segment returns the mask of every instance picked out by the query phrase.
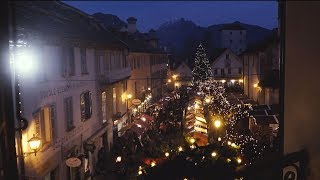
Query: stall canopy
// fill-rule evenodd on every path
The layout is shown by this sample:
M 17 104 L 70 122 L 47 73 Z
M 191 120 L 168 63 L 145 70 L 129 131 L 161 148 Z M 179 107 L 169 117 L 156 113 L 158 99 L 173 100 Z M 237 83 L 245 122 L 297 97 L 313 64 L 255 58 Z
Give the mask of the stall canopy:
M 140 118 L 141 120 L 147 122 L 145 121 L 149 122 L 153 122 L 154 120 L 155 119 L 151 116 L 146 114 L 142 114 L 139 116 L 139 120 Z

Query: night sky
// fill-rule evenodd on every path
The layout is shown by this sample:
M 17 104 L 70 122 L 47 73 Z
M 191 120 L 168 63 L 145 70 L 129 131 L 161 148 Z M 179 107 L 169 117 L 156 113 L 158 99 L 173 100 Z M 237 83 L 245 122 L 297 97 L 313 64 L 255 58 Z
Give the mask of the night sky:
M 159 1 L 139 1 L 135 2 L 121 1 L 119 2 L 113 1 L 62 1 L 89 14 L 99 12 L 116 15 L 125 22 L 128 17 L 133 16 L 138 19 L 137 24 L 138 29 L 143 32 L 147 31 L 152 28 L 158 28 L 162 23 L 180 18 L 184 18 L 187 20 L 191 20 L 198 25 L 205 27 L 215 24 L 224 23 L 230 23 L 236 21 L 244 23 L 256 25 L 270 29 L 277 27 L 278 3 L 275 1 L 242 1 L 238 2 L 230 1 L 204 1 L 200 2 L 190 1 L 167 1 L 163 2 Z

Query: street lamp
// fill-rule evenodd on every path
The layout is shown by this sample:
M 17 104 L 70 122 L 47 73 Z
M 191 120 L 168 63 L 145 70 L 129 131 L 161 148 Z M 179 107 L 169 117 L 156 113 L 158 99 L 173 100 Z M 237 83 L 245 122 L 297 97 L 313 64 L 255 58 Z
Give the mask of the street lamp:
M 238 165 L 239 164 L 242 162 L 241 158 L 237 158 Z
M 131 99 L 132 98 L 132 94 L 127 94 L 127 99 Z
M 217 155 L 217 153 L 215 151 L 211 153 L 212 158 L 213 157 L 216 157 Z
M 217 128 L 221 127 L 221 123 L 222 124 L 220 120 L 216 120 L 215 122 L 214 120 L 214 126 Z
M 166 157 L 169 157 L 170 154 L 167 152 L 165 154 Z
M 172 77 L 175 81 L 176 79 L 178 76 L 179 75 L 173 75 Z
M 121 162 L 122 158 L 123 157 L 119 156 L 116 158 L 116 162 Z
M 38 136 L 32 135 L 34 136 L 27 141 L 30 149 L 33 151 L 31 152 L 23 152 L 23 155 L 21 155 L 17 156 L 22 158 L 30 154 L 33 154 L 34 153 L 36 157 L 36 153 L 39 151 L 41 142 L 41 138 L 37 137 Z
M 35 135 L 29 140 L 28 139 L 29 146 L 31 150 L 32 150 L 34 151 L 30 153 L 34 153 L 36 157 L 36 153 L 38 152 L 41 142 L 41 140 L 38 136 L 37 138 Z

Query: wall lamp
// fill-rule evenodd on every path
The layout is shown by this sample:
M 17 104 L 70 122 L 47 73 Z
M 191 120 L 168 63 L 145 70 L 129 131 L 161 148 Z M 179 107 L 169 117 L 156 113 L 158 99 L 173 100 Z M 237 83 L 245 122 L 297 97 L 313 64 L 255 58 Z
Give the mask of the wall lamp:
M 34 134 L 32 138 L 27 141 L 31 150 L 33 151 L 31 152 L 25 152 L 24 151 L 23 156 L 34 153 L 36 157 L 36 153 L 39 151 L 41 142 L 41 138 L 38 137 Z M 28 126 L 28 121 L 24 118 L 20 118 L 20 127 L 16 128 L 16 131 L 20 131 L 25 130 Z

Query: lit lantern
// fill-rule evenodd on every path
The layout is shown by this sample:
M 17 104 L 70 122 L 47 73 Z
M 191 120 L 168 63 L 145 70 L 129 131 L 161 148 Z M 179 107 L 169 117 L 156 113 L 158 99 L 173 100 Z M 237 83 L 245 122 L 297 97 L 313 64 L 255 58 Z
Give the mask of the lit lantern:
M 154 161 L 151 162 L 151 167 L 152 167 L 156 166 L 156 162 Z
M 221 127 L 221 121 L 220 120 L 216 120 L 215 122 L 214 120 L 214 126 L 217 128 Z
M 127 99 L 131 99 L 132 98 L 132 94 L 127 94 Z
M 35 135 L 29 140 L 28 141 L 30 149 L 34 151 L 36 157 L 36 152 L 38 151 L 41 143 L 41 139 L 38 137 L 36 137 Z
M 166 157 L 169 157 L 170 154 L 167 152 L 165 154 Z
M 213 157 L 216 157 L 217 155 L 217 153 L 215 151 L 211 153 L 212 158 Z
M 238 165 L 239 164 L 242 162 L 241 158 L 237 158 Z
M 116 158 L 116 162 L 121 162 L 122 159 L 121 156 L 119 156 Z

